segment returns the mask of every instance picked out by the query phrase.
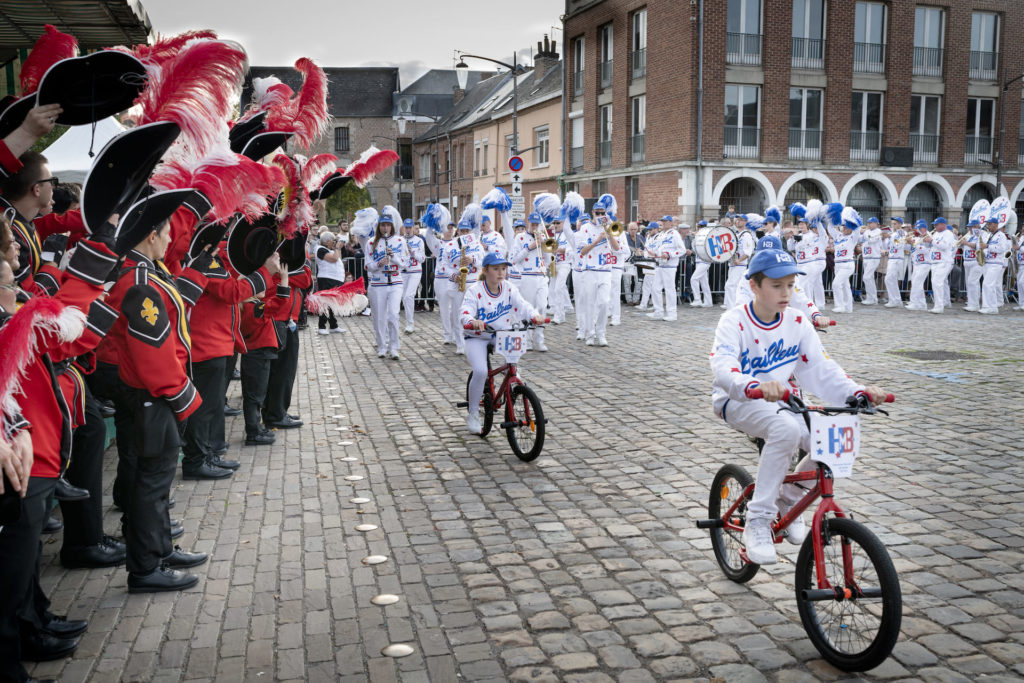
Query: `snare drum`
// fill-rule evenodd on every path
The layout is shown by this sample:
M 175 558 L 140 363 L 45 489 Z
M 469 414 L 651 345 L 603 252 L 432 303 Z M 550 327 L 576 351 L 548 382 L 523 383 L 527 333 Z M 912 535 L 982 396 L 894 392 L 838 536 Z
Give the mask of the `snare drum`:
M 701 260 L 713 263 L 727 263 L 738 249 L 738 237 L 732 229 L 724 226 L 704 227 L 695 234 L 693 241 L 694 251 Z

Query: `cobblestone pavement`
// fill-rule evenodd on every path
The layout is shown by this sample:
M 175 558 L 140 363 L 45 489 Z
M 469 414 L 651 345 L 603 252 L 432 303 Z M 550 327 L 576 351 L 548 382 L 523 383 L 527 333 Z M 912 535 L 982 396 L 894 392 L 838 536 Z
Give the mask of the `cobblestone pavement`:
M 91 620 L 75 658 L 34 666 L 32 675 L 71 681 L 283 680 L 466 681 L 496 680 L 639 681 L 703 678 L 791 681 L 848 679 L 818 657 L 800 625 L 793 596 L 793 548 L 786 545 L 784 561 L 741 586 L 726 580 L 715 563 L 707 532 L 694 527 L 705 514 L 709 483 L 722 462 L 737 462 L 755 471 L 757 455 L 748 441 L 715 418 L 710 410 L 707 355 L 720 310 L 682 308 L 677 322 L 652 321 L 628 307 L 604 349 L 576 343 L 572 324 L 548 328 L 549 354 L 528 354 L 521 365 L 527 381 L 538 391 L 550 421 L 544 454 L 529 465 L 515 460 L 500 429 L 485 440 L 464 433 L 465 359 L 439 343 L 438 315 L 417 314 L 417 333 L 404 337 L 401 362 L 376 359 L 369 317 L 348 318 L 346 335 L 320 336 L 305 330 L 295 402 L 306 427 L 280 433 L 274 447 L 243 448 L 241 418 L 231 419 L 231 456 L 244 464 L 234 478 L 217 482 L 175 482 L 176 515 L 185 521 L 182 546 L 211 553 L 197 588 L 180 594 L 128 595 L 124 570 L 64 571 L 57 562 L 58 537 L 45 543 L 43 574 L 57 612 Z M 1024 315 L 985 317 L 958 312 L 937 316 L 861 306 L 822 339 L 853 377 L 882 384 L 899 396 L 890 418 L 868 418 L 855 479 L 840 483 L 839 500 L 883 539 L 895 559 L 904 595 L 903 631 L 893 656 L 864 678 L 935 680 L 1004 680 L 1024 678 L 1024 503 L 1020 444 L 1024 347 Z M 954 350 L 971 354 L 967 361 L 923 362 L 892 355 L 888 350 Z M 409 643 L 415 652 L 399 660 L 380 656 L 388 643 Z M 370 603 L 381 592 L 401 596 L 385 608 Z M 375 553 L 388 559 L 370 567 L 362 560 Z M 231 403 L 238 404 L 239 384 L 231 383 Z M 108 504 L 113 449 L 106 473 Z M 105 527 L 118 528 L 112 511 Z

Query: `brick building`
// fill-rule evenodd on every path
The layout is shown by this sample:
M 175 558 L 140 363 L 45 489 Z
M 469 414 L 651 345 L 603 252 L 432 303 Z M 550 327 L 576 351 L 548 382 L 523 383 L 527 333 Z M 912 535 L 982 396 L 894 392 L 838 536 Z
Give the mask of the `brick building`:
M 1024 24 L 1024 3 L 1007 0 L 862 1 L 792 0 L 566 0 L 566 185 L 589 197 L 610 190 L 631 218 L 676 213 L 688 219 L 719 216 L 733 203 L 738 211 L 762 212 L 768 205 L 818 198 L 853 205 L 866 214 L 932 218 L 941 213 L 958 222 L 975 200 L 995 196 L 995 152 L 1001 138 L 1003 191 L 1020 210 L 1024 207 L 1024 141 L 1020 80 L 1001 86 L 1024 71 L 1024 49 L 1011 30 Z

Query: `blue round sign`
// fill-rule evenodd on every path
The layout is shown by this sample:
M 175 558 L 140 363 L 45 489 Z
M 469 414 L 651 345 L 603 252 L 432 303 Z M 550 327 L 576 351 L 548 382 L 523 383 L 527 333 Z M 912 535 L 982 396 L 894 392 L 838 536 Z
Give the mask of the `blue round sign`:
M 516 172 L 522 170 L 523 166 L 523 161 L 521 157 L 517 156 L 514 156 L 509 159 L 508 165 L 511 171 Z

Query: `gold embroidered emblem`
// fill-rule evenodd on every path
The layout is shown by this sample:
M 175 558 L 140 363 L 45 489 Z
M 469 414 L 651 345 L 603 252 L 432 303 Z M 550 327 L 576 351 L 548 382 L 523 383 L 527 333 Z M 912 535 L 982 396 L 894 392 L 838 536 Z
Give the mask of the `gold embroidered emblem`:
M 210 270 L 219 269 L 220 266 L 216 260 L 213 260 L 210 265 L 209 268 Z
M 152 300 L 148 296 L 143 300 L 141 316 L 151 325 L 154 325 L 158 317 L 159 313 Z

